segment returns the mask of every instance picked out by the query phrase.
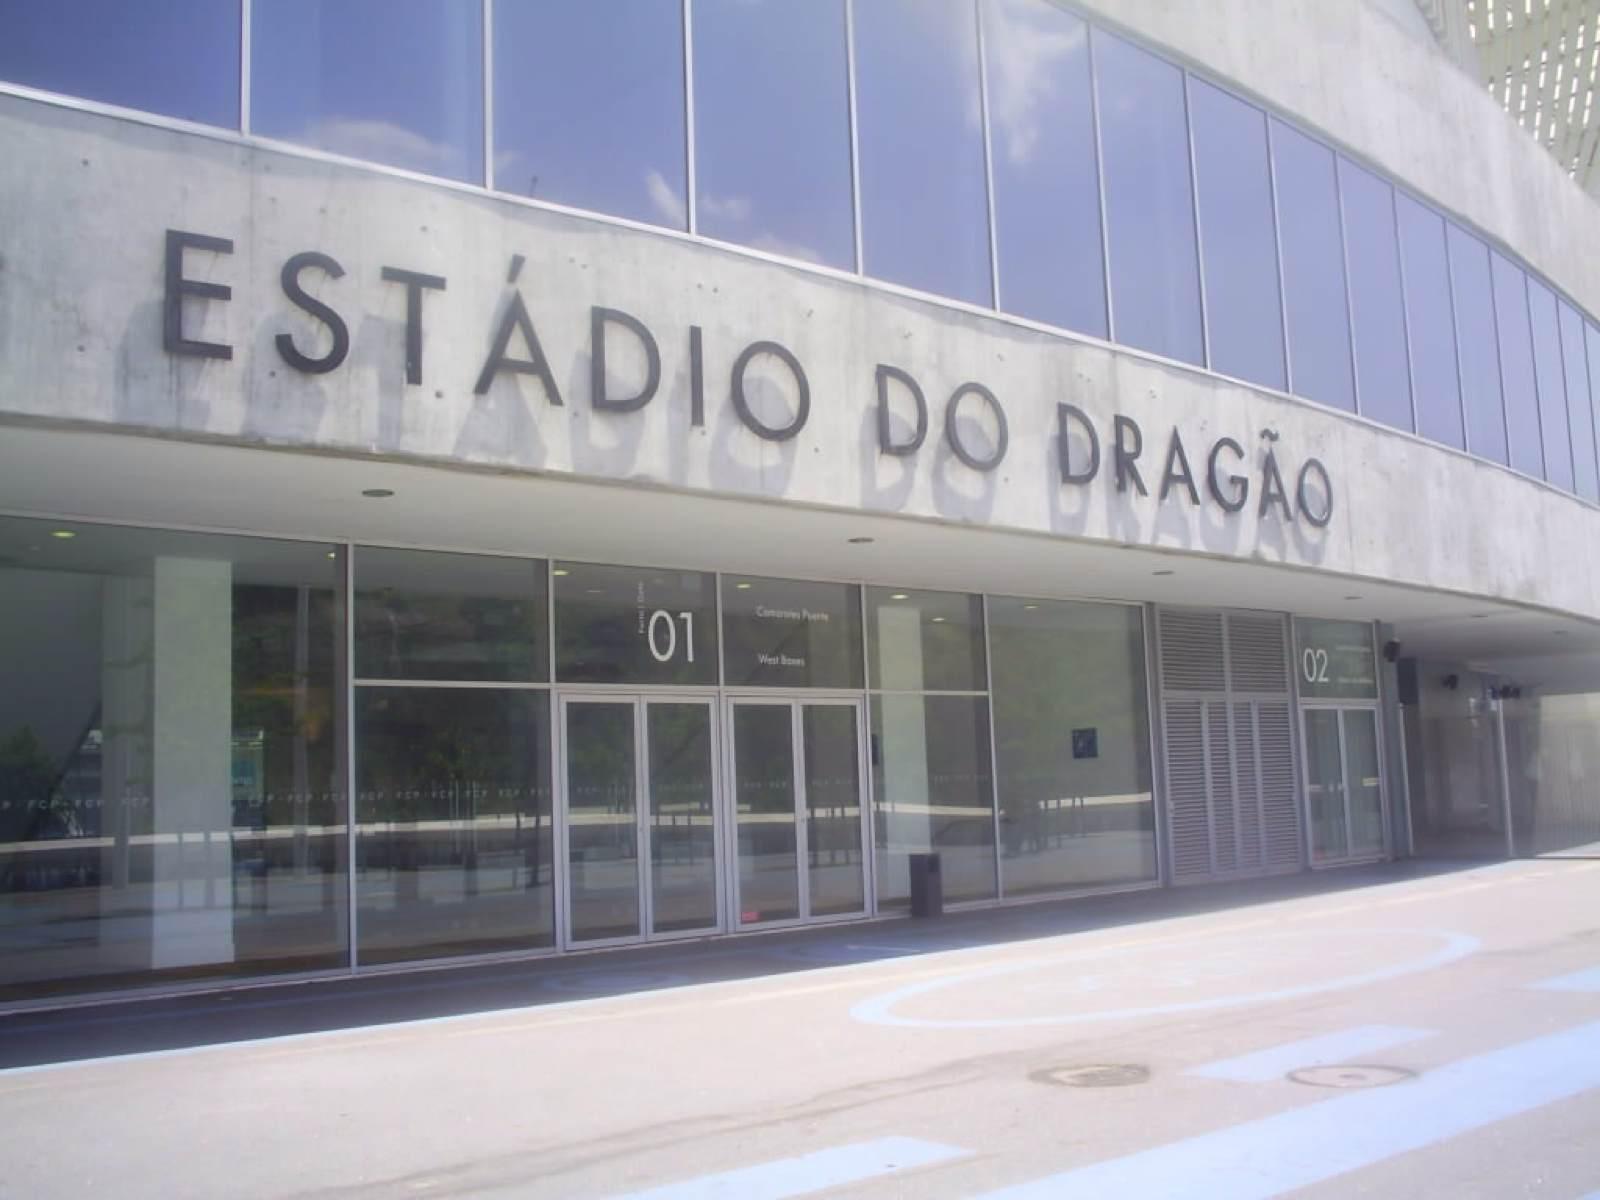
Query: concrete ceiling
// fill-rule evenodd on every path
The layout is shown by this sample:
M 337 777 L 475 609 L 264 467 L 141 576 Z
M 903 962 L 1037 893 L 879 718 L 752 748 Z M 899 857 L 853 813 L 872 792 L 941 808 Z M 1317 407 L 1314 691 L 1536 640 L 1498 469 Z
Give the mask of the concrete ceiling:
M 469 550 L 1035 596 L 1241 607 L 1393 623 L 1406 654 L 1452 659 L 1523 678 L 1561 678 L 1566 688 L 1600 686 L 1600 626 L 1546 611 L 1307 569 L 1010 532 L 982 527 L 564 479 L 60 429 L 9 427 L 0 430 L 0 511 L 441 549 Z M 75 542 L 42 538 L 0 553 L 49 566 Z M 369 488 L 390 489 L 392 497 L 373 499 L 361 494 Z

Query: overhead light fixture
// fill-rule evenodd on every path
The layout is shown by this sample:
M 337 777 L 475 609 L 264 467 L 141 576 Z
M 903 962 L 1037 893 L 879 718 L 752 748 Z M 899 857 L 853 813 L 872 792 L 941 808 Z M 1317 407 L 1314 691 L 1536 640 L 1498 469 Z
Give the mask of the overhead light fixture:
M 51 532 L 51 537 L 62 540 L 69 540 L 75 538 L 77 535 L 75 531 L 64 529 L 58 529 Z
M 337 559 L 337 551 L 331 550 L 327 552 L 327 559 Z
M 369 488 L 362 490 L 361 494 L 365 497 L 372 498 L 386 498 L 391 497 L 395 494 L 392 489 L 384 488 Z
M 848 539 L 848 543 L 859 545 L 872 543 L 875 539 L 870 536 L 855 536 Z
M 1030 611 L 1037 610 L 1039 606 L 1034 603 L 1027 603 L 1023 605 L 1024 610 Z
M 564 577 L 570 575 L 569 569 L 557 567 L 551 573 L 556 577 Z
M 944 623 L 947 619 L 943 616 L 936 616 L 931 619 L 933 623 Z
M 753 585 L 747 581 L 741 581 L 735 585 L 737 590 L 749 590 Z
M 1163 569 L 1152 571 L 1152 576 L 1171 576 L 1175 574 L 1175 571 L 1170 569 Z
M 1353 594 L 1351 595 L 1347 595 L 1343 598 L 1347 601 L 1360 601 L 1364 597 L 1360 595 Z
M 903 592 L 898 592 L 891 595 L 891 599 L 895 601 L 903 601 L 909 598 L 908 594 Z

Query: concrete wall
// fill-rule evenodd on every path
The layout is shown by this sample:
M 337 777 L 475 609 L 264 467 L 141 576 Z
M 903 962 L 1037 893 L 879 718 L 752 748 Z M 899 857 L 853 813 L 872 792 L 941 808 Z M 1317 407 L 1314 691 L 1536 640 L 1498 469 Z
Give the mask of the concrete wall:
M 431 184 L 0 97 L 0 143 L 8 146 L 8 170 L 0 176 L 0 413 L 162 432 L 626 481 L 991 526 L 1288 564 L 1528 603 L 1600 618 L 1600 561 L 1569 551 L 1600 539 L 1600 513 L 1537 483 L 1340 413 L 1132 354 L 740 254 Z M 637 413 L 595 412 L 590 399 L 590 306 L 624 309 L 648 325 L 660 346 L 660 393 Z M 731 366 L 747 345 L 766 338 L 790 348 L 809 375 L 811 418 L 797 438 L 777 443 L 752 434 L 730 402 Z M 183 336 L 231 346 L 231 360 L 179 357 L 162 349 L 165 229 L 232 238 L 233 254 L 187 253 L 184 276 L 230 286 L 231 300 L 185 300 Z M 305 355 L 326 353 L 328 333 L 284 297 L 279 274 L 291 254 L 314 250 L 333 256 L 344 276 L 307 270 L 302 282 L 349 323 L 349 361 L 324 375 L 291 369 L 274 342 L 286 332 Z M 965 466 L 942 439 L 947 396 L 973 379 L 993 391 L 1009 419 L 1009 454 L 992 473 Z M 875 364 L 909 370 L 929 397 L 930 436 L 917 455 L 889 457 L 876 449 Z M 563 404 L 531 375 L 501 374 L 481 396 L 473 388 L 514 297 L 523 297 Z M 1293 494 L 1299 465 L 1314 454 L 1334 480 L 1334 516 L 1325 528 L 1256 507 L 1269 451 Z M 1058 401 L 1089 412 L 1103 444 L 1102 469 L 1092 485 L 1062 486 L 1055 437 Z M 1244 447 L 1253 494 L 1244 511 L 1230 515 L 1205 495 L 1206 451 L 1222 435 Z M 445 276 L 446 289 L 425 294 L 422 383 L 406 382 L 405 289 L 380 277 L 386 266 Z M 1114 412 L 1143 426 L 1146 496 L 1116 490 L 1109 446 Z M 778 424 L 795 405 L 793 380 L 773 357 L 758 356 L 748 379 L 751 408 Z M 1172 429 L 1180 430 L 1203 501 L 1156 496 Z M 614 394 L 630 395 L 643 375 L 643 356 L 627 331 L 613 330 L 608 373 Z M 704 426 L 691 425 L 690 324 L 703 328 Z M 995 431 L 974 402 L 958 422 L 974 452 L 984 452 Z M 897 396 L 897 438 L 908 428 L 904 395 Z

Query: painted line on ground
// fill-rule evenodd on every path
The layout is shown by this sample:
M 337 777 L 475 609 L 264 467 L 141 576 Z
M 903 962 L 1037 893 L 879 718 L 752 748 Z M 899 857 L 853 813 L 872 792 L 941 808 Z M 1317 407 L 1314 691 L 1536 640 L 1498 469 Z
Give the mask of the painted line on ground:
M 1243 1082 L 1265 1082 L 1281 1079 L 1291 1071 L 1309 1067 L 1361 1062 L 1360 1056 L 1435 1036 L 1436 1031 L 1402 1026 L 1366 1025 L 1349 1028 L 1287 1043 L 1190 1069 L 1183 1074 L 1213 1079 Z
M 1412 1081 L 1355 1093 L 985 1194 L 977 1200 L 1071 1200 L 1075 1197 L 1137 1196 L 1181 1194 L 1196 1200 L 1262 1200 L 1326 1181 L 1600 1087 L 1600 1023 L 1591 1023 L 1466 1059 L 1432 1071 Z
M 970 1150 L 910 1137 L 889 1137 L 824 1150 L 630 1193 L 616 1200 L 783 1200 L 894 1175 L 904 1171 L 970 1157 Z
M 1594 967 L 1555 977 L 1527 985 L 1531 989 L 1553 991 L 1591 993 L 1600 992 L 1600 967 Z

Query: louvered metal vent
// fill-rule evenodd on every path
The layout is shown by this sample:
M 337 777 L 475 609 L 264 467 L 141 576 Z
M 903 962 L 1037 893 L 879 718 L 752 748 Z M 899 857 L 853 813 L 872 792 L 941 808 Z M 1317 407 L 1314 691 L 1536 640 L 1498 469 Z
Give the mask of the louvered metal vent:
M 1165 740 L 1168 763 L 1168 805 L 1173 879 L 1182 881 L 1208 878 L 1212 873 L 1209 805 L 1205 763 L 1204 704 L 1197 700 L 1175 699 L 1164 704 Z
M 1226 686 L 1224 662 L 1222 617 L 1220 613 L 1194 610 L 1162 609 L 1159 616 L 1162 680 L 1163 691 L 1222 692 Z
M 1263 800 L 1263 816 L 1266 837 L 1267 865 L 1272 870 L 1294 869 L 1300 865 L 1302 849 L 1301 810 L 1295 783 L 1293 717 L 1290 703 L 1261 702 L 1257 707 Z
M 1287 695 L 1289 684 L 1284 638 L 1284 626 L 1282 617 L 1229 614 L 1227 620 L 1229 682 L 1232 692 Z
M 1234 739 L 1238 800 L 1239 868 L 1250 870 L 1262 868 L 1265 860 L 1261 780 L 1258 771 L 1259 758 L 1255 733 L 1255 706 L 1250 703 L 1236 703 L 1231 706 L 1234 722 Z

